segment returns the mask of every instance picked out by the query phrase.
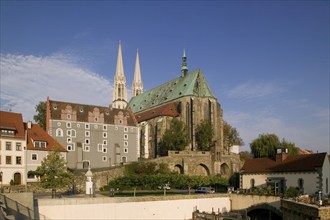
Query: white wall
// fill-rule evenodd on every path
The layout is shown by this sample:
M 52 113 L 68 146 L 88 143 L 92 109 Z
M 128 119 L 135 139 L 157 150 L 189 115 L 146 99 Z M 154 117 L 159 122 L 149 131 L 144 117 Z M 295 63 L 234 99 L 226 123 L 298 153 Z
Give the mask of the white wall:
M 322 171 L 323 187 L 323 193 L 328 194 L 330 194 L 330 163 L 328 157 L 329 156 L 326 156 L 323 166 Z M 326 179 L 328 179 L 328 184 L 326 184 Z M 329 188 L 326 188 L 327 187 Z
M 70 198 L 54 199 L 41 199 L 38 201 L 39 205 L 39 212 L 47 217 L 51 219 L 107 219 L 177 219 L 191 219 L 193 210 L 197 206 L 198 210 L 203 211 L 211 212 L 213 207 L 215 212 L 216 211 L 220 210 L 221 212 L 230 211 L 230 201 L 229 197 L 183 199 L 156 201 L 143 201 L 119 202 L 114 199 L 116 198 L 82 198 L 74 199 Z M 123 199 L 130 200 L 127 198 L 121 198 Z
M 285 178 L 286 182 L 286 187 L 298 187 L 298 179 L 301 178 L 304 180 L 304 193 L 307 194 L 314 194 L 317 190 L 318 185 L 317 182 L 318 173 L 316 172 L 302 172 L 298 173 L 283 173 L 261 174 L 244 174 L 242 178 L 243 182 L 242 188 L 245 189 L 249 189 L 250 187 L 250 180 L 253 178 L 255 181 L 255 187 L 261 187 L 266 185 L 266 182 L 267 178 L 274 177 Z

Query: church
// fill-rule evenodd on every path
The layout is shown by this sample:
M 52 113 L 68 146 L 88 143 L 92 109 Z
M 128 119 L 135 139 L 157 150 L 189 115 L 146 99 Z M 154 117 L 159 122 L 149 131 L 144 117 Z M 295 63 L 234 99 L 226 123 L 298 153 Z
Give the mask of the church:
M 124 74 L 122 57 L 121 44 L 119 44 L 118 56 L 116 74 L 114 81 L 113 102 L 112 107 L 117 108 L 126 108 L 133 112 L 140 128 L 140 136 L 139 140 L 140 146 L 140 158 L 145 159 L 160 158 L 162 150 L 160 144 L 162 137 L 166 130 L 170 128 L 170 123 L 173 118 L 177 118 L 185 123 L 187 127 L 190 143 L 180 155 L 184 159 L 184 151 L 190 156 L 195 155 L 201 155 L 198 151 L 195 136 L 197 126 L 204 120 L 210 121 L 214 134 L 210 152 L 207 152 L 208 157 L 200 160 L 210 160 L 209 166 L 205 166 L 206 170 L 205 174 L 217 174 L 230 176 L 233 172 L 239 171 L 240 163 L 238 152 L 233 153 L 228 149 L 224 149 L 223 142 L 223 111 L 207 82 L 206 78 L 201 70 L 188 71 L 186 52 L 184 51 L 182 58 L 182 66 L 177 78 L 167 82 L 147 91 L 143 91 L 143 84 L 141 78 L 139 55 L 137 51 L 133 83 L 132 84 L 132 97 L 128 102 L 127 97 L 126 79 Z M 183 173 L 184 164 L 174 164 L 174 166 L 179 166 L 179 171 Z M 174 155 L 169 152 L 169 156 Z

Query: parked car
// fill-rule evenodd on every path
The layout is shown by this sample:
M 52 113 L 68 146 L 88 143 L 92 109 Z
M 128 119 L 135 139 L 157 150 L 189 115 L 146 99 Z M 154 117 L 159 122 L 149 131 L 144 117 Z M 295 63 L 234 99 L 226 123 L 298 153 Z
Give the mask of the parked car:
M 214 188 L 210 187 L 198 187 L 195 191 L 195 193 L 209 194 L 214 193 L 215 193 L 215 192 Z

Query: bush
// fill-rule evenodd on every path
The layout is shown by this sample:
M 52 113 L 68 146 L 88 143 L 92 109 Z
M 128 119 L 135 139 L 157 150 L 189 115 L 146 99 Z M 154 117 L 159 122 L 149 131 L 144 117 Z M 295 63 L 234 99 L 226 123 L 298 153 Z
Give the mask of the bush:
M 299 188 L 297 187 L 289 187 L 286 191 L 284 195 L 286 198 L 294 198 L 298 197 L 301 193 Z

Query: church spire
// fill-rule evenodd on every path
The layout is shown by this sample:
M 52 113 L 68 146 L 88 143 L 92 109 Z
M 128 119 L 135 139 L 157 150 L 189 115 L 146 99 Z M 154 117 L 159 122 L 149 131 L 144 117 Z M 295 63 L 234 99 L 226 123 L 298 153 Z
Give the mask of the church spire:
M 186 61 L 187 59 L 185 51 L 185 50 L 184 48 L 182 59 L 182 66 L 181 70 L 182 76 L 183 77 L 188 73 L 188 69 Z
M 113 94 L 113 98 L 112 107 L 114 108 L 118 108 L 122 109 L 126 108 L 127 104 L 127 97 L 126 78 L 124 72 L 123 62 L 122 55 L 121 41 L 119 41 L 119 45 L 117 62 L 116 73 L 114 79 Z
M 134 75 L 134 80 L 132 84 L 132 97 L 136 96 L 142 93 L 143 91 L 143 84 L 141 78 L 140 64 L 139 59 L 139 55 L 138 50 L 137 48 L 136 55 L 136 59 Z

